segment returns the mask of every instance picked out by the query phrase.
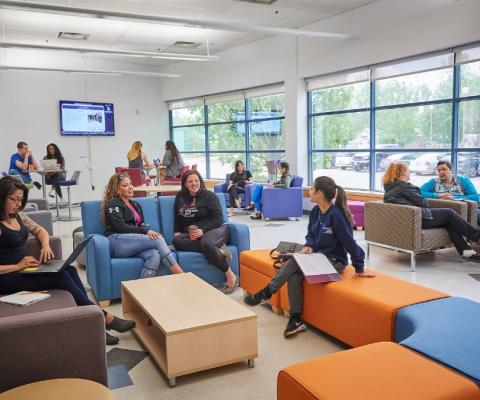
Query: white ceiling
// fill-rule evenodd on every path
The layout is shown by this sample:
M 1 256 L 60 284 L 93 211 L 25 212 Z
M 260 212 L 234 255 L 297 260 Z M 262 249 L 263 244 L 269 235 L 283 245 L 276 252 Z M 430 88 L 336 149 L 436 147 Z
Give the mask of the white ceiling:
M 160 51 L 195 54 L 207 54 L 207 40 L 211 54 L 265 38 L 269 35 L 250 32 L 246 33 L 218 30 L 111 20 L 14 10 L 0 9 L 0 21 L 3 25 L 0 31 L 0 40 L 74 47 L 79 46 L 142 51 Z M 298 28 L 371 3 L 376 0 L 278 0 L 271 5 L 256 4 L 237 0 L 34 0 L 40 3 L 104 10 L 197 20 L 290 28 Z M 85 33 L 90 35 L 87 41 L 57 40 L 57 34 L 61 31 Z M 155 66 L 166 64 L 165 60 L 140 58 L 128 60 L 130 62 Z M 192 41 L 202 44 L 194 49 L 182 49 L 171 46 L 177 41 Z

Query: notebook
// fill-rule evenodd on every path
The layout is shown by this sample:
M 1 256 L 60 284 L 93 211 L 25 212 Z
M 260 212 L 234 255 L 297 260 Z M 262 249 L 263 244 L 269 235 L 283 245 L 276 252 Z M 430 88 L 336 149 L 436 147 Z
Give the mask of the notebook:
M 23 306 L 27 306 L 35 303 L 50 297 L 50 293 L 38 292 L 22 291 L 17 293 L 5 296 L 0 298 L 0 302 L 14 305 Z
M 40 160 L 40 166 L 41 170 L 48 171 L 57 171 L 58 169 L 57 160 L 55 159 L 43 159 L 45 160 Z
M 337 271 L 327 257 L 321 253 L 315 253 L 305 254 L 293 253 L 292 256 L 304 274 L 306 281 L 311 284 L 331 282 L 334 281 L 339 281 L 341 278 Z
M 81 252 L 92 238 L 92 235 L 90 235 L 78 245 L 71 254 L 66 260 L 52 260 L 39 264 L 38 267 L 28 267 L 18 272 L 24 274 L 47 273 L 57 273 L 62 271 L 74 262 L 79 256 Z

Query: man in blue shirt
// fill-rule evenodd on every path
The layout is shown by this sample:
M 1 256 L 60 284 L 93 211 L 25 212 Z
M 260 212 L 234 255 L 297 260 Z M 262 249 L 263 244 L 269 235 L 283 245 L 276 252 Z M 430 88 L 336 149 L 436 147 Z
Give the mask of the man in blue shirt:
M 9 174 L 14 175 L 19 175 L 22 179 L 23 182 L 27 184 L 32 182 L 29 172 L 32 169 L 38 169 L 38 165 L 35 158 L 31 152 L 28 148 L 28 143 L 21 141 L 17 143 L 18 152 L 13 154 L 10 159 Z M 32 183 L 38 188 L 42 186 L 37 182 Z
M 422 195 L 427 198 L 437 198 L 449 200 L 472 200 L 479 203 L 479 195 L 475 187 L 472 182 L 468 177 L 452 173 L 452 164 L 446 160 L 440 160 L 437 164 L 437 178 L 433 178 L 421 186 L 420 189 Z M 480 222 L 480 214 L 479 212 L 478 222 Z

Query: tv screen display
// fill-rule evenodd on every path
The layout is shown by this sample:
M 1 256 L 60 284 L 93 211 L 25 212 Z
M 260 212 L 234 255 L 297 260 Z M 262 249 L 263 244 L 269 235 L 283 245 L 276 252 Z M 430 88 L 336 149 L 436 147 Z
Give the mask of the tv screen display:
M 72 101 L 66 101 L 60 100 L 60 107 L 61 135 L 82 135 L 111 136 L 115 135 L 114 124 L 114 108 L 112 103 L 100 103 Z

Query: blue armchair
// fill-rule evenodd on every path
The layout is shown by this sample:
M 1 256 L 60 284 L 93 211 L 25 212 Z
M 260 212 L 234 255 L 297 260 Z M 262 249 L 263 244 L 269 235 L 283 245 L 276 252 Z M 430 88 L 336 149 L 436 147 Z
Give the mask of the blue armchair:
M 226 174 L 226 182 L 217 184 L 214 187 L 214 192 L 218 194 L 223 192 L 226 203 L 226 207 L 231 207 L 228 193 L 228 189 L 231 173 Z M 251 196 L 253 192 L 253 184 L 247 184 L 245 187 L 245 193 L 239 195 L 241 198 L 241 203 L 242 207 L 246 207 L 250 204 Z
M 97 300 L 103 305 L 107 305 L 109 300 L 121 298 L 121 282 L 138 279 L 143 265 L 143 260 L 139 258 L 111 258 L 110 253 L 109 241 L 103 234 L 104 228 L 100 217 L 101 201 L 86 201 L 81 203 L 83 225 L 85 236 L 92 234 L 93 238 L 87 246 L 87 279 Z M 171 244 L 173 237 L 173 210 L 174 196 L 166 196 L 157 198 L 150 197 L 134 199 L 141 204 L 146 222 L 152 229 L 163 234 L 167 244 Z M 178 260 L 185 272 L 192 272 L 211 284 L 220 284 L 225 282 L 225 275 L 207 262 L 202 254 L 180 251 L 175 253 Z M 250 249 L 250 244 L 248 227 L 243 224 L 234 224 L 228 223 L 224 196 L 219 197 L 224 216 L 224 220 L 228 225 L 230 235 L 229 246 L 232 252 L 233 258 L 231 266 L 235 274 L 239 274 L 239 255 L 241 251 Z M 157 275 L 168 275 L 171 271 L 162 265 Z
M 262 214 L 264 219 L 277 218 L 283 218 L 294 217 L 298 220 L 303 214 L 303 190 L 302 186 L 303 182 L 303 178 L 294 174 L 290 187 L 286 189 L 282 188 L 278 188 L 264 187 L 262 194 Z M 253 193 L 254 188 L 252 188 Z

